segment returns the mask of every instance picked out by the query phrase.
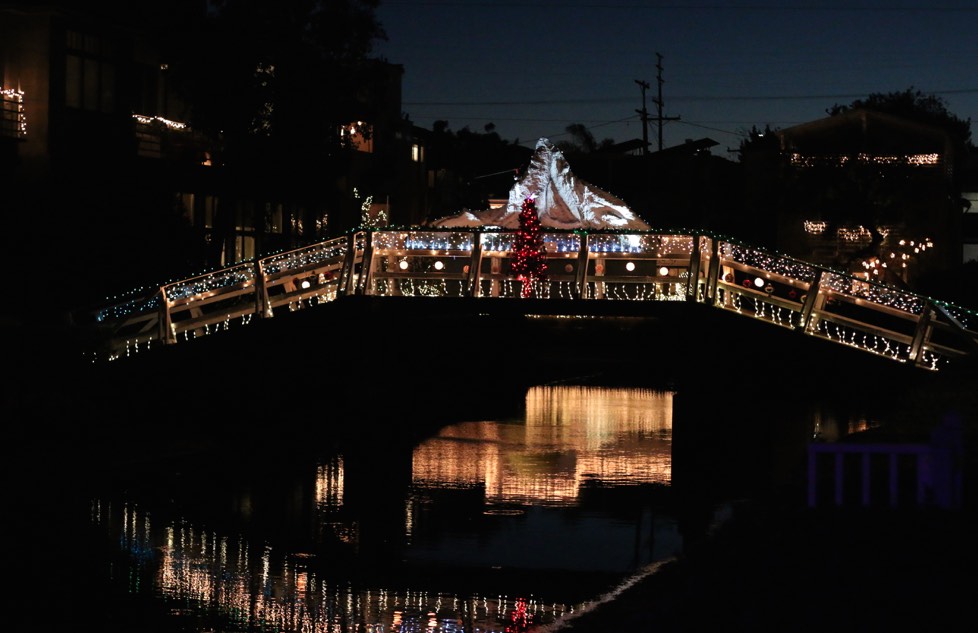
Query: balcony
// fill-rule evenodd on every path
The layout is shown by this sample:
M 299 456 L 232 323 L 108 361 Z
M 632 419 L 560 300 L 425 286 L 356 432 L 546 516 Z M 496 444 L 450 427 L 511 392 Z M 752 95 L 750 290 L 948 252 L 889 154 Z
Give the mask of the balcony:
M 23 92 L 16 89 L 8 89 L 0 88 L 0 137 L 20 140 L 26 138 L 26 119 L 23 104 Z
M 134 133 L 137 143 L 136 153 L 138 157 L 177 160 L 209 165 L 212 153 L 204 140 L 185 123 L 170 120 L 160 116 L 133 114 Z

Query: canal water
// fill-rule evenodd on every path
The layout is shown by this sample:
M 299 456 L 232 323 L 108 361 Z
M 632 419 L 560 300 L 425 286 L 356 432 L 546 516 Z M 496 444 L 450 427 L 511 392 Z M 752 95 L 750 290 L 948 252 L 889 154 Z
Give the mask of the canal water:
M 443 419 L 432 426 L 439 431 L 422 439 L 391 447 L 379 430 L 375 441 L 320 443 L 295 451 L 270 442 L 267 453 L 247 456 L 175 451 L 146 459 L 137 439 L 95 467 L 74 461 L 35 464 L 36 481 L 23 482 L 10 519 L 8 579 L 18 588 L 13 606 L 22 630 L 175 631 L 191 632 L 288 631 L 343 633 L 426 631 L 430 633 L 553 630 L 681 553 L 686 539 L 724 518 L 726 498 L 749 494 L 744 487 L 725 487 L 722 494 L 700 496 L 695 513 L 674 483 L 676 393 L 666 388 L 552 384 L 529 388 L 521 407 L 489 419 Z M 685 480 L 746 481 L 740 465 L 758 461 L 745 447 L 761 444 L 749 418 L 734 418 L 723 434 L 722 453 L 738 460 L 712 458 L 708 469 L 701 458 Z M 876 423 L 849 411 L 841 417 L 819 410 L 796 415 L 782 435 L 795 444 L 787 454 L 800 456 L 803 443 L 815 435 L 838 437 Z M 781 465 L 766 463 L 761 479 L 778 479 Z M 797 461 L 784 469 L 798 473 Z

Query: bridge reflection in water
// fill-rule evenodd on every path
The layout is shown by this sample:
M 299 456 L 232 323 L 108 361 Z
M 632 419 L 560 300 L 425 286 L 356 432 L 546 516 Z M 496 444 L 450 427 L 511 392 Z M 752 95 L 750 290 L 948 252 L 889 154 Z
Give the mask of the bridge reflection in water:
M 536 282 L 527 309 L 540 299 L 565 301 L 568 314 L 585 313 L 597 304 L 655 303 L 679 301 L 702 304 L 933 371 L 957 358 L 974 355 L 978 345 L 978 314 L 960 307 L 760 249 L 729 238 L 698 232 L 547 231 L 543 232 L 547 278 Z M 91 351 L 95 360 L 118 360 L 160 344 L 169 345 L 352 296 L 436 298 L 471 298 L 486 301 L 521 297 L 522 285 L 510 271 L 516 232 L 490 229 L 440 230 L 412 229 L 360 230 L 338 238 L 126 295 L 75 315 L 76 322 L 93 324 L 98 343 Z
M 92 521 L 121 546 L 127 559 L 111 575 L 137 603 L 150 594 L 185 631 L 233 625 L 244 629 L 344 633 L 359 631 L 488 631 L 523 630 L 513 623 L 546 624 L 583 609 L 634 574 L 646 574 L 681 550 L 682 537 L 667 500 L 671 476 L 672 394 L 667 391 L 569 386 L 532 388 L 526 398 L 526 418 L 450 424 L 409 451 L 409 486 L 380 491 L 374 476 L 357 482 L 347 466 L 358 456 L 324 453 L 295 485 L 242 491 L 231 504 L 203 478 L 190 483 L 163 507 L 153 506 L 152 497 L 118 499 L 143 488 L 129 479 L 125 491 L 105 490 L 92 507 Z M 245 508 L 251 530 L 233 531 L 234 520 L 196 516 L 193 509 L 172 517 L 172 507 L 191 508 L 190 497 L 203 508 Z M 261 495 L 293 496 L 304 490 L 297 513 L 314 517 L 314 527 L 305 532 L 301 521 L 283 521 L 280 504 Z M 389 503 L 400 510 L 400 521 L 387 521 L 397 514 L 364 505 Z M 379 565 L 370 551 L 381 551 L 387 559 Z M 395 483 L 400 475 L 381 477 Z

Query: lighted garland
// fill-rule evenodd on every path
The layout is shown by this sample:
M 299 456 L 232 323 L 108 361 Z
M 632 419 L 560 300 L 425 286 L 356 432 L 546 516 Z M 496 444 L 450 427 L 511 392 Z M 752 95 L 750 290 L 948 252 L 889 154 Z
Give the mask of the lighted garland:
M 150 125 L 157 124 L 175 131 L 182 131 L 189 130 L 188 124 L 171 120 L 170 120 L 160 116 L 153 116 L 137 114 L 133 113 L 132 117 L 140 124 L 149 126 Z
M 841 167 L 851 162 L 880 165 L 905 165 L 917 167 L 933 167 L 940 165 L 940 155 L 936 153 L 901 155 L 873 155 L 866 153 L 860 153 L 853 156 L 841 154 L 813 155 L 806 155 L 795 152 L 790 154 L 789 159 L 792 165 L 802 167 Z
M 254 280 L 255 274 L 253 266 L 239 266 L 234 268 L 217 271 L 208 275 L 183 282 L 178 282 L 165 287 L 168 301 L 184 299 L 232 286 L 246 283 Z
M 260 263 L 263 271 L 267 274 L 276 274 L 292 270 L 304 268 L 332 260 L 345 258 L 348 250 L 348 241 L 344 238 L 335 238 L 315 245 L 262 259 Z
M 485 250 L 508 251 L 515 265 L 522 251 L 524 263 L 534 256 L 543 268 L 535 278 L 514 268 L 514 277 L 503 279 L 480 279 L 480 296 L 525 297 L 575 297 L 579 288 L 576 282 L 546 280 L 546 253 L 579 253 L 582 239 L 587 236 L 589 252 L 658 257 L 665 253 L 691 253 L 698 239 L 700 254 L 708 260 L 714 236 L 700 231 L 691 234 L 614 230 L 541 230 L 533 207 L 533 216 L 522 219 L 519 233 L 500 229 L 453 231 L 410 230 L 358 231 L 353 236 L 354 252 L 363 252 L 368 233 L 379 250 L 408 246 L 415 250 L 470 251 L 476 238 Z M 719 240 L 723 257 L 769 272 L 804 281 L 813 280 L 816 270 L 823 270 L 822 285 L 835 292 L 920 315 L 929 301 L 941 306 L 964 326 L 976 316 L 972 311 L 879 284 L 873 284 L 827 268 L 815 266 L 724 238 Z M 605 282 L 592 278 L 583 290 L 586 297 L 600 294 L 603 299 L 653 301 L 686 300 L 684 283 L 671 285 L 651 281 Z M 271 255 L 260 261 L 264 274 L 285 272 L 351 256 L 348 238 L 341 237 L 291 252 Z M 217 290 L 254 283 L 255 271 L 253 264 L 244 263 L 166 286 L 169 299 L 203 297 Z M 407 285 L 398 280 L 400 294 L 411 296 L 466 296 L 468 292 L 464 281 L 443 279 L 434 274 L 430 280 L 409 280 Z M 158 287 L 150 297 L 131 292 L 129 298 L 98 311 L 99 322 L 159 310 L 162 306 Z M 749 297 L 755 317 L 793 328 L 801 315 L 781 306 Z M 334 286 L 331 291 L 290 303 L 289 310 L 330 302 L 339 295 Z M 182 331 L 184 340 L 222 330 L 208 325 Z M 149 348 L 149 339 L 126 341 L 125 356 Z M 375 294 L 390 297 L 396 287 L 375 279 Z M 945 358 L 921 352 L 920 364 L 934 366 Z M 731 308 L 743 313 L 741 293 L 733 293 Z M 704 283 L 696 283 L 695 298 L 706 301 Z M 851 337 L 826 337 L 852 345 Z M 722 307 L 724 290 L 718 287 L 718 306 Z M 535 206 L 528 198 L 524 211 Z M 110 359 L 122 357 L 120 352 L 109 354 Z M 680 275 L 689 278 L 689 270 L 681 270 Z M 246 324 L 252 315 L 245 315 L 241 321 Z
M 547 266 L 544 256 L 544 244 L 540 232 L 541 226 L 534 199 L 532 195 L 524 200 L 519 218 L 520 222 L 520 229 L 516 237 L 513 250 L 513 259 L 511 263 L 511 270 L 516 280 L 522 283 L 521 298 L 527 298 L 536 296 L 537 282 L 546 279 Z
M 545 251 L 549 253 L 578 253 L 580 250 L 581 237 L 576 235 L 550 234 L 543 233 L 542 237 Z
M 137 297 L 119 304 L 111 305 L 96 312 L 95 317 L 96 322 L 103 322 L 159 310 L 162 304 L 162 299 L 161 295 L 158 291 L 149 297 Z
M 589 236 L 588 243 L 588 251 L 598 253 L 605 253 L 646 254 L 654 256 L 660 256 L 681 254 L 688 255 L 692 253 L 694 240 L 693 236 L 658 234 L 627 233 L 618 235 L 600 235 Z
M 809 264 L 781 256 L 773 255 L 760 249 L 727 243 L 727 258 L 753 267 L 762 270 L 775 273 L 785 277 L 793 278 L 806 283 L 810 283 L 814 280 L 816 268 Z
M 10 102 L 14 104 L 13 111 L 16 113 L 13 119 L 16 123 L 16 136 L 20 138 L 26 137 L 27 133 L 27 123 L 23 105 L 23 91 L 11 88 L 0 88 L 0 103 L 5 102 Z M 4 107 L 5 113 L 11 111 Z
M 412 232 L 408 233 L 388 232 L 381 234 L 375 234 L 374 240 L 377 248 L 387 250 L 464 251 L 471 251 L 473 247 L 473 237 L 471 233 L 465 232 L 432 232 Z
M 853 277 L 830 273 L 823 276 L 821 285 L 829 288 L 837 293 L 859 298 L 916 315 L 921 314 L 926 306 L 926 300 L 918 295 L 890 287 L 877 285 L 857 280 L 855 285 Z
M 481 242 L 483 251 L 490 252 L 508 252 L 513 250 L 516 236 L 515 233 L 486 233 L 481 236 Z

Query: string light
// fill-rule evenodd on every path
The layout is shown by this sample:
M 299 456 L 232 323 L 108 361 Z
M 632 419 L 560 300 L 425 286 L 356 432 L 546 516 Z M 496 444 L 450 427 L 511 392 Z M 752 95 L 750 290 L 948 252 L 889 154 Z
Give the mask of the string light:
M 813 265 L 712 234 L 669 232 L 533 230 L 531 221 L 521 233 L 494 228 L 487 230 L 433 230 L 422 228 L 358 231 L 354 234 L 210 272 L 147 290 L 133 291 L 96 312 L 99 323 L 135 324 L 141 320 L 146 336 L 122 338 L 116 347 L 91 358 L 115 360 L 148 350 L 154 335 L 153 321 L 168 312 L 170 339 L 186 341 L 231 329 L 233 323 L 249 324 L 255 314 L 253 293 L 260 284 L 268 287 L 260 316 L 271 317 L 274 305 L 286 305 L 289 311 L 330 303 L 342 295 L 350 258 L 365 254 L 368 234 L 373 244 L 371 286 L 364 291 L 379 296 L 450 297 L 480 296 L 485 297 L 587 298 L 630 301 L 699 301 L 764 320 L 783 327 L 801 328 L 808 333 L 906 362 L 910 354 L 904 341 L 881 335 L 872 316 L 903 312 L 909 328 L 913 328 L 929 304 L 940 308 L 964 328 L 978 320 L 971 311 L 868 280 Z M 704 279 L 715 242 L 720 261 L 714 299 L 707 298 L 708 280 Z M 845 305 L 862 310 L 860 321 L 825 329 Z M 948 361 L 947 353 L 930 349 L 919 354 L 918 365 L 935 368 Z M 470 271 L 475 243 L 491 263 L 492 272 Z M 693 245 L 699 246 L 699 274 L 687 299 Z M 806 323 L 802 313 L 806 295 L 816 292 L 825 296 L 824 305 L 817 301 Z M 534 258 L 544 274 L 520 273 L 514 266 L 522 254 L 524 263 Z M 289 282 L 316 292 L 299 295 L 271 293 Z M 930 240 L 904 240 L 903 248 L 921 252 L 933 246 Z M 650 260 L 659 276 L 643 276 L 641 262 Z M 560 262 L 561 275 L 546 275 L 548 261 Z M 192 318 L 171 319 L 177 311 L 192 311 Z M 587 273 L 578 280 L 577 270 Z M 504 273 L 506 261 L 512 268 Z
M 8 120 L 14 121 L 14 136 L 18 138 L 26 137 L 27 133 L 27 124 L 26 115 L 24 111 L 23 103 L 24 91 L 17 89 L 0 87 L 0 105 L 5 105 L 2 109 L 3 122 L 5 125 Z M 7 102 L 13 106 L 6 106 Z
M 859 153 L 854 156 L 844 155 L 803 155 L 799 153 L 790 153 L 789 158 L 792 165 L 802 167 L 827 166 L 844 166 L 850 162 L 888 166 L 897 165 L 906 165 L 918 167 L 931 167 L 940 165 L 940 155 L 936 153 L 930 153 L 903 155 L 892 155 L 878 156 L 865 153 Z
M 143 125 L 150 125 L 157 123 L 171 130 L 180 131 L 188 130 L 189 126 L 185 123 L 172 120 L 159 116 L 153 116 L 138 114 L 134 113 L 132 116 L 137 122 Z

